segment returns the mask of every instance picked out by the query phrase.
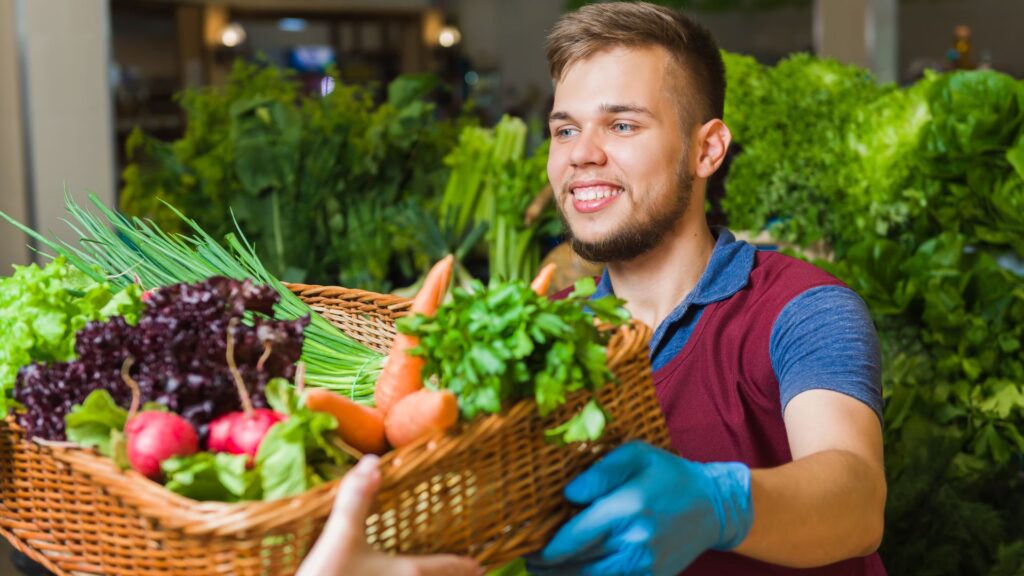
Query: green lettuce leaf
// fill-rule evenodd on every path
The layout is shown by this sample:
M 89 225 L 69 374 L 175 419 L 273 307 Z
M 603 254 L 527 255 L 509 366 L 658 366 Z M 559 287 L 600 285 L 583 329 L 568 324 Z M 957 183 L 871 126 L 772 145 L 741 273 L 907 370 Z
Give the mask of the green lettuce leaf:
M 591 400 L 584 407 L 582 411 L 560 426 L 545 431 L 545 436 L 549 441 L 559 444 L 565 444 L 583 441 L 595 441 L 600 438 L 609 419 L 608 415 L 595 400 Z
M 271 427 L 261 444 L 256 457 L 263 499 L 270 500 L 299 494 L 331 478 L 340 476 L 352 463 L 352 458 L 332 441 L 336 436 L 337 421 L 331 415 L 312 411 L 305 407 L 298 393 L 282 379 L 269 382 L 267 390 L 268 402 L 277 410 L 288 414 L 288 419 Z
M 112 457 L 111 436 L 113 432 L 122 432 L 127 418 L 127 411 L 119 407 L 107 391 L 100 389 L 90 393 L 83 404 L 73 406 L 70 413 L 65 416 L 67 440 L 88 447 L 97 447 L 102 454 Z
M 172 457 L 162 462 L 161 467 L 166 479 L 165 488 L 182 495 L 200 501 L 211 500 L 227 502 L 234 502 L 242 500 L 254 500 L 260 498 L 260 485 L 258 471 L 246 469 L 247 456 L 222 453 L 201 452 L 187 457 Z
M 0 279 L 0 334 L 5 335 L 0 340 L 0 417 L 5 416 L 12 404 L 13 390 L 19 369 L 33 361 L 54 362 L 71 360 L 74 356 L 75 334 L 90 321 L 103 320 L 115 315 L 124 315 L 130 323 L 135 323 L 142 308 L 140 297 L 141 289 L 133 284 L 114 295 L 109 284 L 94 282 L 81 272 L 69 266 L 63 258 L 58 258 L 42 268 L 35 265 L 14 267 L 16 272 L 10 277 Z

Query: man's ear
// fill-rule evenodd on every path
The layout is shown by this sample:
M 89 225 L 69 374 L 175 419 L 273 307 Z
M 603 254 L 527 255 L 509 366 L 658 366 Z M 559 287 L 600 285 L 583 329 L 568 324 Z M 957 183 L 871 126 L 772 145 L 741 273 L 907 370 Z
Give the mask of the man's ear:
M 692 141 L 698 154 L 696 160 L 697 164 L 694 171 L 696 177 L 707 179 L 720 167 L 725 158 L 727 150 L 731 142 L 731 133 L 723 121 L 719 119 L 713 119 L 699 127 Z

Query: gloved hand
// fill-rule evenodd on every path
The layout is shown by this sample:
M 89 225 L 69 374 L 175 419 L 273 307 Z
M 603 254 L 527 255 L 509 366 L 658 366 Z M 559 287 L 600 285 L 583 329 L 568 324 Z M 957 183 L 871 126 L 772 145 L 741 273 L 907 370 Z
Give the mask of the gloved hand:
M 567 500 L 587 507 L 563 526 L 543 551 L 527 558 L 527 570 L 539 576 L 566 574 L 598 575 L 628 574 L 676 575 L 707 549 L 727 550 L 736 547 L 744 540 L 751 526 L 753 513 L 750 489 L 750 469 L 743 463 L 696 463 L 641 442 L 632 442 L 617 448 L 570 483 L 565 490 Z

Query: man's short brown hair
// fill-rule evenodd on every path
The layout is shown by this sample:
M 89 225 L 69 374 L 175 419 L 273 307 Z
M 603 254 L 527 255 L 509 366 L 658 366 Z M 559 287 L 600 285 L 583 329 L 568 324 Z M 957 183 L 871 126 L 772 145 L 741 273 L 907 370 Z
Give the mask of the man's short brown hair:
M 696 104 L 696 109 L 682 110 L 682 117 L 701 123 L 723 116 L 725 89 L 725 73 L 723 60 L 716 44 L 708 30 L 678 11 L 645 2 L 611 2 L 586 5 L 578 10 L 562 16 L 548 35 L 546 47 L 551 76 L 556 81 L 560 81 L 568 67 L 599 52 L 618 47 L 661 46 L 672 55 L 683 74 L 684 84 L 693 86 L 687 91 Z

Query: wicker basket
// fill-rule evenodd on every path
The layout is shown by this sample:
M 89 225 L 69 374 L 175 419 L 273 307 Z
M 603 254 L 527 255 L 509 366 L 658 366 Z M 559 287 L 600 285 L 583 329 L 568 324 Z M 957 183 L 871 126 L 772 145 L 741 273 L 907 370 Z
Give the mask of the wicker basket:
M 134 472 L 121 472 L 111 461 L 87 450 L 28 441 L 19 427 L 10 420 L 0 423 L 0 533 L 19 549 L 57 574 L 163 575 L 168 574 L 292 574 L 325 522 L 338 482 L 332 482 L 295 497 L 275 501 L 234 504 L 193 501 L 170 492 Z M 635 437 L 666 448 L 669 440 L 651 382 L 647 350 L 649 329 L 638 323 L 616 331 L 609 345 L 609 366 L 620 382 L 605 387 L 598 396 L 612 418 L 600 443 L 559 448 L 545 442 L 542 431 L 577 411 L 590 397 L 580 393 L 547 419 L 538 417 L 532 402 L 521 402 L 505 414 L 478 419 L 447 436 L 428 438 L 382 458 L 382 487 L 366 530 L 369 540 L 380 549 L 404 553 L 446 552 L 473 556 L 486 565 L 497 565 L 539 548 L 572 512 L 561 492 L 566 483 L 614 445 Z M 409 300 L 364 291 L 292 284 L 292 290 L 335 325 L 371 347 L 384 351 L 394 334 L 393 321 L 408 310 Z

